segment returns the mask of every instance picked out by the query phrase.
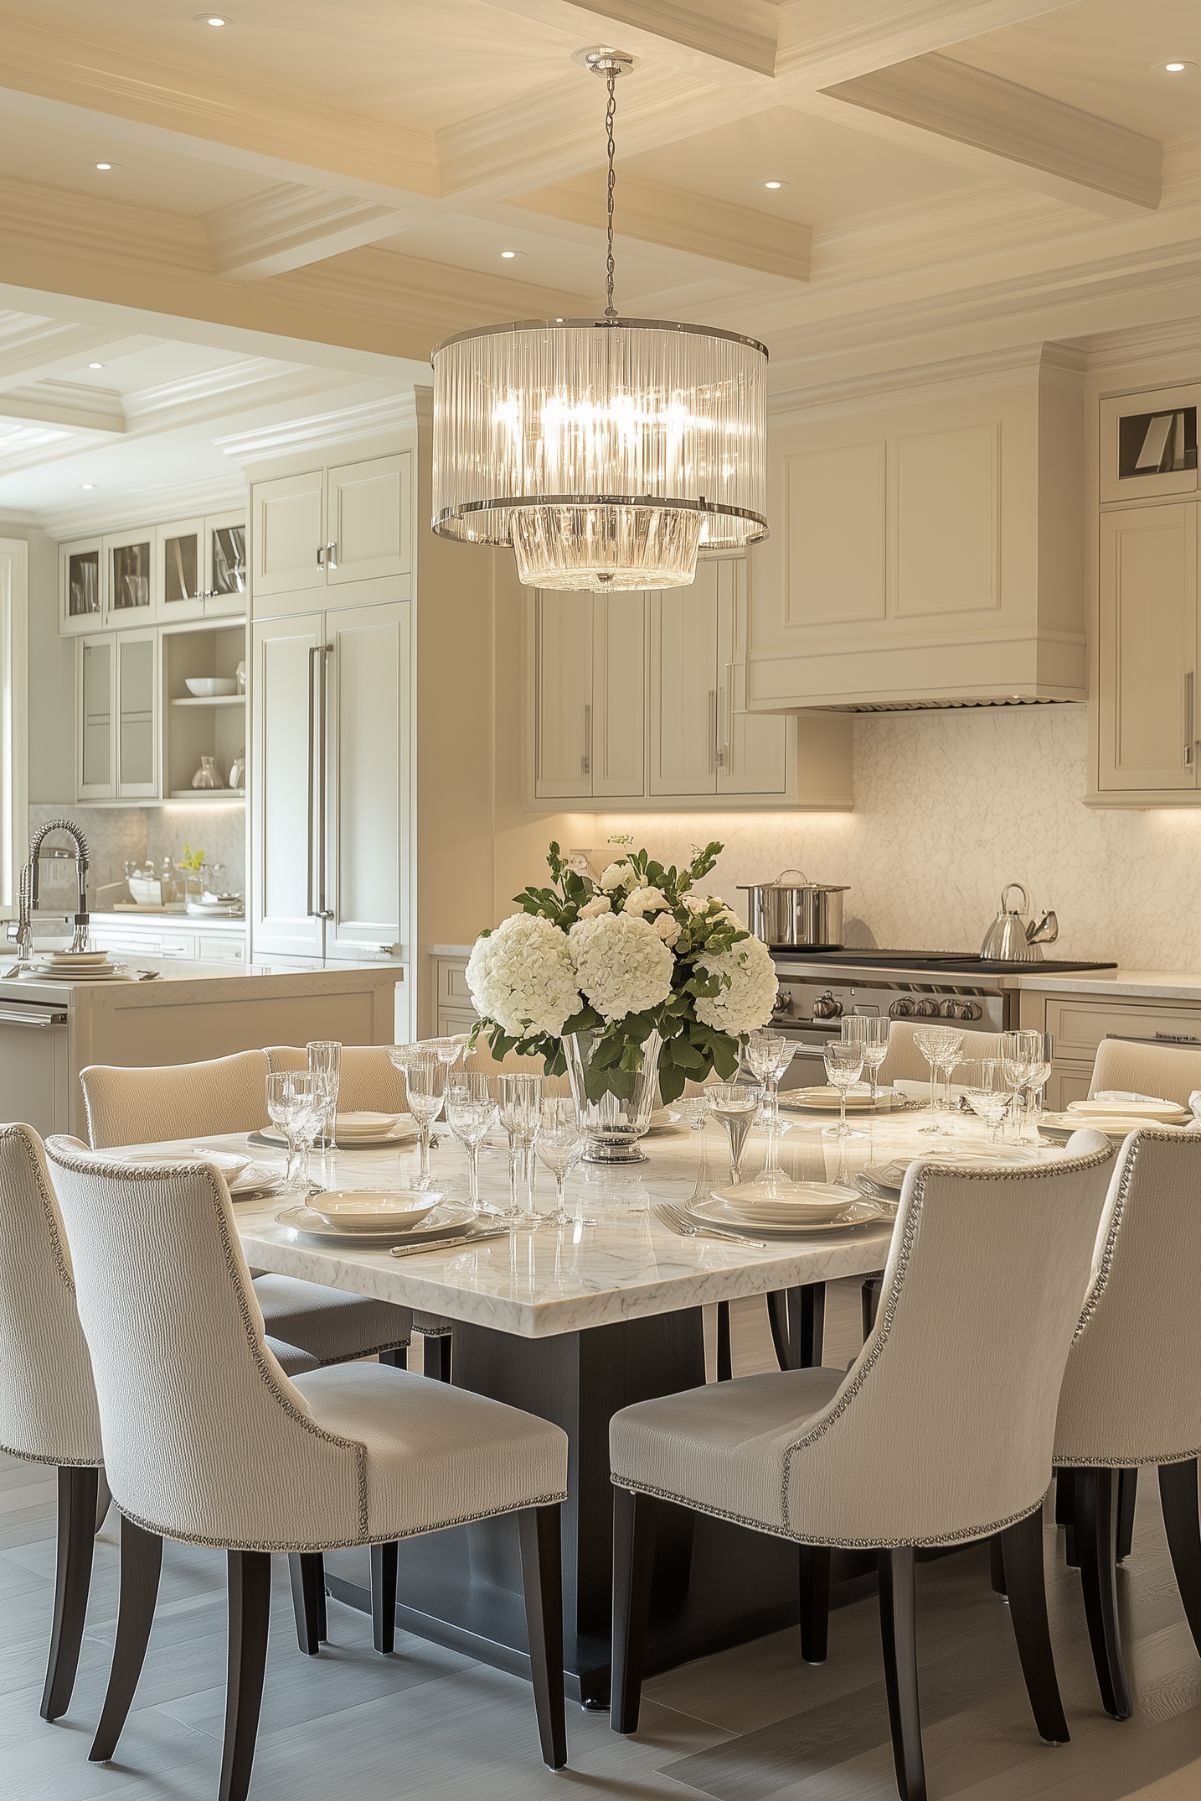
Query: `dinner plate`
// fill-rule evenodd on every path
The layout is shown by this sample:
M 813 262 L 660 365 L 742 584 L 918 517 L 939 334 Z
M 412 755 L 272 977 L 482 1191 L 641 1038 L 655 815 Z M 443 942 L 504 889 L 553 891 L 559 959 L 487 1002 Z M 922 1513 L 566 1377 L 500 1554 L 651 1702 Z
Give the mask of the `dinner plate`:
M 1123 1138 L 1133 1131 L 1161 1124 L 1184 1125 L 1190 1122 L 1192 1115 L 1182 1108 L 1177 1117 L 1171 1121 L 1155 1120 L 1115 1109 L 1109 1113 L 1082 1116 L 1071 1113 L 1044 1113 L 1039 1125 L 1058 1135 L 1068 1136 L 1079 1130 L 1095 1130 L 1108 1137 Z
M 335 1137 L 335 1148 L 342 1151 L 350 1150 L 380 1148 L 393 1148 L 414 1142 L 419 1135 L 417 1126 L 408 1115 L 400 1115 L 393 1129 L 384 1135 L 376 1137 L 355 1136 L 345 1137 Z M 262 1144 L 271 1148 L 286 1148 L 287 1141 L 282 1131 L 270 1125 L 248 1135 L 250 1142 Z
M 690 1217 L 700 1222 L 717 1226 L 723 1231 L 750 1238 L 794 1239 L 847 1231 L 860 1231 L 891 1223 L 891 1216 L 879 1205 L 871 1200 L 848 1197 L 843 1214 L 834 1220 L 814 1221 L 793 1220 L 782 1224 L 757 1220 L 752 1223 L 741 1217 L 724 1203 L 711 1199 L 697 1203 L 690 1211 Z
M 840 1112 L 840 1098 L 837 1090 L 827 1085 L 787 1090 L 778 1097 L 783 1110 L 821 1113 Z M 887 1113 L 906 1107 L 907 1101 L 888 1088 L 880 1090 L 877 1100 L 873 1104 L 869 1087 L 852 1089 L 847 1098 L 847 1112 Z
M 172 1150 L 142 1149 L 115 1153 L 124 1161 L 132 1164 L 153 1166 L 175 1164 L 202 1160 L 215 1166 L 229 1179 L 236 1178 L 253 1166 L 252 1159 L 242 1154 L 211 1149 L 200 1144 Z
M 857 1197 L 854 1190 L 834 1183 L 811 1181 L 797 1181 L 784 1184 L 789 1192 L 781 1194 L 778 1186 L 760 1180 L 712 1191 L 712 1199 L 748 1223 L 772 1223 L 785 1224 L 791 1221 L 819 1224 L 836 1221 Z
M 311 1196 L 307 1208 L 331 1228 L 356 1234 L 377 1232 L 383 1227 L 392 1227 L 406 1234 L 423 1222 L 444 1199 L 443 1192 L 435 1190 L 398 1189 L 389 1191 L 325 1191 Z
M 1192 1116 L 1186 1107 L 1167 1101 L 1147 1098 L 1127 1101 L 1104 1101 L 1097 1099 L 1082 1100 L 1071 1103 L 1063 1117 L 1079 1118 L 1082 1123 L 1090 1124 L 1097 1118 L 1136 1118 L 1149 1122 L 1179 1124 Z
M 361 1136 L 384 1137 L 399 1124 L 403 1116 L 406 1121 L 410 1116 L 389 1112 L 359 1111 L 337 1112 L 335 1122 L 336 1136 L 348 1138 Z
M 276 1223 L 299 1237 L 315 1241 L 378 1247 L 401 1243 L 409 1244 L 426 1243 L 433 1249 L 441 1239 L 456 1235 L 472 1224 L 474 1217 L 464 1204 L 451 1203 L 442 1205 L 437 1222 L 431 1226 L 428 1219 L 419 1226 L 405 1229 L 394 1224 L 382 1226 L 372 1231 L 349 1231 L 331 1226 L 303 1203 L 286 1208 L 276 1215 Z M 489 1221 L 479 1222 L 486 1228 Z

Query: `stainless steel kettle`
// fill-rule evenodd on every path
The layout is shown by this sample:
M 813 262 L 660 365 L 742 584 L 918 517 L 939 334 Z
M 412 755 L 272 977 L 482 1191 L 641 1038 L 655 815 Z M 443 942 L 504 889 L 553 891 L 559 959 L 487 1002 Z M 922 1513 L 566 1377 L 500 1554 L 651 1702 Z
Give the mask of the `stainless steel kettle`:
M 1042 959 L 1042 944 L 1054 941 L 1058 935 L 1058 922 L 1055 913 L 1048 909 L 1037 923 L 1030 917 L 1030 902 L 1028 892 L 1020 882 L 1010 882 L 1002 891 L 999 912 L 986 933 L 981 948 L 981 959 L 1002 961 L 1037 961 Z M 1021 897 L 1021 911 L 1008 905 L 1008 898 L 1015 890 Z

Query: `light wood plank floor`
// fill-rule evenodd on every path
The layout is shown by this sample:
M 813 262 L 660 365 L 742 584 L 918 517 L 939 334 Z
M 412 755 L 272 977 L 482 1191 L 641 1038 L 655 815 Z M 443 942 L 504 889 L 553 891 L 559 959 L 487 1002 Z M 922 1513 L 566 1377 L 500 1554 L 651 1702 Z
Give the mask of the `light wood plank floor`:
M 532 1711 L 523 1683 L 402 1634 L 392 1660 L 376 1658 L 365 1618 L 331 1602 L 332 1645 L 315 1661 L 297 1654 L 283 1567 L 277 1577 L 272 1643 L 252 1801 L 538 1801 L 569 1789 L 607 1801 L 895 1801 L 874 1601 L 842 1608 L 833 1617 L 829 1663 L 818 1670 L 801 1666 L 792 1633 L 776 1635 L 650 1681 L 638 1737 L 617 1739 L 603 1715 L 569 1708 L 570 1770 L 554 1778 L 538 1762 Z M 1048 1529 L 1053 1629 L 1073 1744 L 1051 1751 L 1034 1739 L 1005 1607 L 991 1592 L 985 1556 L 974 1551 L 923 1566 L 919 1576 L 922 1692 L 932 1801 L 1197 1801 L 1201 1793 L 1201 1669 L 1172 1582 L 1153 1483 L 1143 1483 L 1133 1557 L 1119 1578 L 1138 1713 L 1131 1723 L 1114 1724 L 1100 1710 L 1087 1649 L 1077 1578 L 1064 1569 L 1053 1527 Z M 216 1792 L 223 1699 L 224 1619 L 222 1558 L 200 1550 L 170 1545 L 147 1668 L 116 1766 L 90 1767 L 85 1758 L 107 1675 L 116 1601 L 116 1533 L 111 1522 L 101 1537 L 80 1676 L 70 1714 L 54 1728 L 38 1719 L 54 1562 L 54 1481 L 44 1470 L 0 1460 L 0 1793 L 14 1801 L 211 1801 Z M 738 1372 L 771 1366 L 763 1309 L 747 1303 L 735 1311 Z M 856 1349 L 858 1290 L 849 1285 L 832 1292 L 827 1358 L 846 1362 Z

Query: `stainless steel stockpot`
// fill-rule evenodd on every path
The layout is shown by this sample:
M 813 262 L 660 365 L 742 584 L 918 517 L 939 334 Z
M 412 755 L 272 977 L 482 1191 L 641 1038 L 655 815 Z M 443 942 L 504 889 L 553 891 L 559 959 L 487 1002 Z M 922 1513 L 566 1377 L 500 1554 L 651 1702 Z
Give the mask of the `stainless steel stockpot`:
M 801 870 L 786 869 L 773 882 L 738 885 L 748 895 L 748 924 L 750 931 L 772 946 L 790 949 L 840 948 L 842 944 L 844 895 L 848 890 L 847 885 L 834 885 L 810 882 Z

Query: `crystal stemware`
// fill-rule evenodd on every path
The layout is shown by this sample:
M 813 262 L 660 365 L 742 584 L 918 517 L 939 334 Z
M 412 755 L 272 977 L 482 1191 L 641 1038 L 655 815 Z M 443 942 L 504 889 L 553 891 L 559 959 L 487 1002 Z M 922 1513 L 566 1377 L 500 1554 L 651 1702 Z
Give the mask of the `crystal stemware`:
M 686 1081 L 684 1093 L 677 1103 L 678 1113 L 695 1138 L 697 1149 L 697 1171 L 692 1198 L 694 1202 L 708 1197 L 708 1160 L 705 1130 L 711 1109 L 712 1086 L 705 1082 Z
M 744 1055 L 746 1064 L 765 1090 L 765 1120 L 771 1130 L 778 1121 L 779 1114 L 778 1097 L 780 1080 L 795 1056 L 797 1044 L 782 1031 L 770 1027 L 750 1032 L 748 1036 Z
M 1000 1049 L 1003 1072 L 1012 1094 L 1009 1124 L 1007 1135 L 1015 1139 L 1020 1136 L 1023 1092 L 1039 1073 L 1043 1060 L 1044 1034 L 1031 1030 L 1004 1031 L 1000 1036 Z
M 941 1136 L 943 1131 L 939 1099 L 938 1078 L 943 1066 L 943 1060 L 949 1058 L 949 1067 L 953 1067 L 963 1043 L 963 1031 L 940 1025 L 919 1028 L 914 1035 L 914 1044 L 929 1066 L 930 1076 L 930 1123 L 919 1129 L 921 1135 Z
M 713 1084 L 710 1088 L 710 1103 L 714 1116 L 720 1120 L 727 1133 L 729 1141 L 731 1185 L 737 1185 L 741 1179 L 741 1162 L 747 1134 L 763 1099 L 763 1089 L 759 1086 L 733 1082 Z
M 585 1137 L 574 1101 L 564 1097 L 553 1097 L 542 1101 L 541 1123 L 536 1142 L 537 1157 L 553 1175 L 556 1185 L 556 1207 L 540 1221 L 557 1227 L 591 1225 L 594 1221 L 584 1218 L 578 1206 L 575 1214 L 568 1213 L 564 1203 L 565 1178 L 582 1157 L 585 1146 Z
M 533 1166 L 534 1146 L 540 1126 L 544 1084 L 542 1075 L 522 1073 L 503 1073 L 498 1079 L 500 1121 L 508 1136 L 509 1152 L 509 1209 L 500 1218 L 502 1223 L 532 1227 L 536 1224 L 533 1185 Z
M 838 1091 L 840 1099 L 840 1119 L 837 1127 L 826 1128 L 824 1136 L 835 1136 L 841 1141 L 854 1137 L 862 1137 L 862 1133 L 852 1130 L 847 1122 L 846 1109 L 847 1096 L 850 1090 L 861 1078 L 863 1067 L 863 1044 L 839 1040 L 827 1043 L 823 1048 L 823 1060 L 828 1081 Z
M 307 1190 L 310 1184 L 309 1155 L 313 1143 L 320 1130 L 324 1101 L 308 1072 L 270 1072 L 266 1080 L 266 1101 L 268 1118 L 284 1132 L 288 1150 L 285 1184 L 287 1190 Z
M 1000 1127 L 1008 1109 L 1009 1102 L 1000 1060 L 996 1058 L 968 1059 L 961 1063 L 958 1070 L 958 1080 L 970 1110 L 988 1126 L 990 1144 L 997 1141 Z
M 308 1072 L 313 1076 L 325 1102 L 320 1133 L 320 1143 L 323 1150 L 335 1147 L 336 1119 L 341 1077 L 341 1043 L 336 1041 L 310 1041 L 306 1047 Z
M 445 1089 L 446 1115 L 451 1132 L 463 1145 L 467 1153 L 469 1170 L 469 1201 L 473 1217 L 496 1217 L 498 1210 L 482 1202 L 479 1193 L 478 1161 L 480 1148 L 497 1116 L 497 1104 L 490 1078 L 482 1072 L 460 1072 L 451 1077 Z
M 419 1128 L 420 1139 L 419 1186 L 427 1186 L 430 1179 L 430 1144 L 432 1127 L 443 1107 L 447 1082 L 447 1066 L 435 1053 L 412 1046 L 396 1046 L 389 1050 L 389 1058 L 405 1077 L 408 1110 Z
M 1039 1041 L 1037 1057 L 1033 1059 L 1027 1085 L 1027 1125 L 1033 1126 L 1036 1137 L 1044 1104 L 1044 1089 L 1052 1070 L 1054 1051 L 1053 1036 L 1049 1034 L 1036 1032 L 1030 1035 Z
M 871 1089 L 871 1104 L 874 1111 L 878 1103 L 878 1073 L 887 1053 L 891 1022 L 889 1018 L 874 1014 L 854 1013 L 843 1017 L 841 1025 L 841 1036 L 844 1041 L 861 1043 L 863 1050 L 863 1067 L 868 1072 Z

